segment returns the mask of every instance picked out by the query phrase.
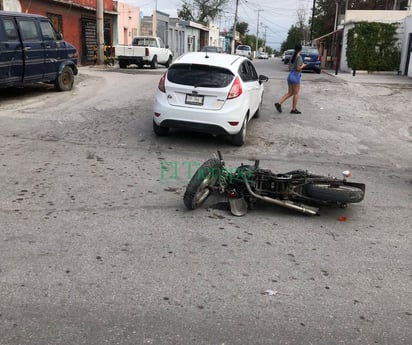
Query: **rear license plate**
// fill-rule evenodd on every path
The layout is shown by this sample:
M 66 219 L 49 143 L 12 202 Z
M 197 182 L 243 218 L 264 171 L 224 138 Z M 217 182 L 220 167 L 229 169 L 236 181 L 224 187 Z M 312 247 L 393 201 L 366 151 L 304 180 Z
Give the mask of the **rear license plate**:
M 195 105 L 203 105 L 204 100 L 204 96 L 202 95 L 200 95 L 186 94 L 186 98 L 185 102 L 186 104 Z
M 305 57 L 304 60 L 306 61 L 310 61 L 311 59 L 311 57 Z

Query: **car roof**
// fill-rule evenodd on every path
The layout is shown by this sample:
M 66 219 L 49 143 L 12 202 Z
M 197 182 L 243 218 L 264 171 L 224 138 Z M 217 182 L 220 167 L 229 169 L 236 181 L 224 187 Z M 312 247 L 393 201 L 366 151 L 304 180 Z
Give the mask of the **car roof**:
M 243 61 L 248 60 L 247 58 L 239 55 L 223 54 L 211 52 L 189 52 L 178 57 L 173 64 L 197 64 L 210 65 L 214 66 L 228 69 L 236 72 L 239 66 Z
M 48 18 L 42 15 L 21 12 L 9 11 L 0 11 L 0 16 L 10 16 L 19 17 L 34 18 L 38 18 L 45 19 Z

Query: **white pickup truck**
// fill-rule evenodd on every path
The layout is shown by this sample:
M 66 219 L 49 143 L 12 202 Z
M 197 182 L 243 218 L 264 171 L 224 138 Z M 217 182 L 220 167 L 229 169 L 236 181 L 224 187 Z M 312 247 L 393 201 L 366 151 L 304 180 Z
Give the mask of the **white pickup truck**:
M 157 69 L 159 63 L 160 64 L 169 67 L 173 59 L 173 52 L 163 43 L 162 38 L 150 36 L 138 36 L 133 38 L 131 46 L 123 45 L 118 45 L 114 47 L 115 53 L 115 58 L 118 62 L 120 68 L 125 68 L 129 65 L 134 64 L 141 68 L 145 65 L 149 65 L 153 69 Z

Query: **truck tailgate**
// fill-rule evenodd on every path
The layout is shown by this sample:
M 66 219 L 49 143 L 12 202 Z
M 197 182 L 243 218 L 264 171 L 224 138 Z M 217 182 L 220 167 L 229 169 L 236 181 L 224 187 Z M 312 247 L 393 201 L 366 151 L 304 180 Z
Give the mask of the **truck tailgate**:
M 130 46 L 122 45 L 118 45 L 120 46 L 115 46 L 115 56 L 130 56 L 128 57 L 144 56 L 145 54 L 145 48 L 143 47 Z

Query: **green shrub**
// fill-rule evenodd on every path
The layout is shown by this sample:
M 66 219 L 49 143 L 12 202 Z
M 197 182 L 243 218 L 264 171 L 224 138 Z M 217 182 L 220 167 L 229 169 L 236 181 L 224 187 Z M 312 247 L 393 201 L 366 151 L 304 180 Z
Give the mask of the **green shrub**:
M 348 66 L 354 70 L 366 70 L 370 72 L 377 71 L 396 71 L 399 69 L 401 54 L 397 37 L 397 28 L 398 24 L 391 23 L 363 22 L 357 22 L 354 27 L 348 31 L 348 38 L 346 55 L 348 62 Z

